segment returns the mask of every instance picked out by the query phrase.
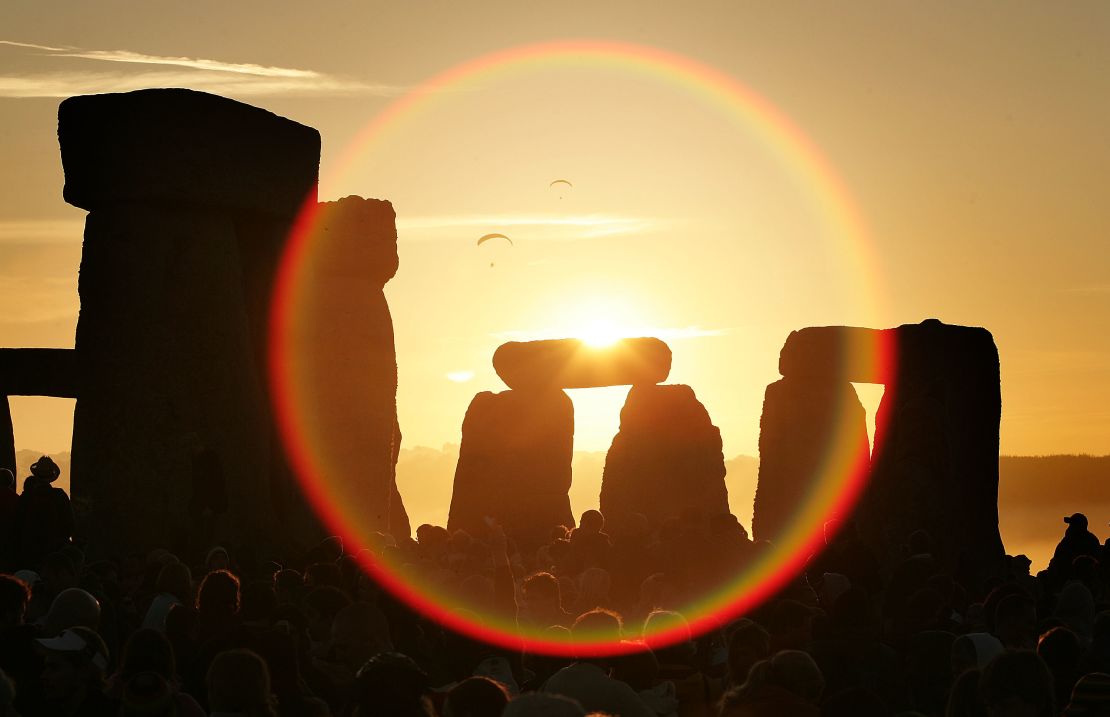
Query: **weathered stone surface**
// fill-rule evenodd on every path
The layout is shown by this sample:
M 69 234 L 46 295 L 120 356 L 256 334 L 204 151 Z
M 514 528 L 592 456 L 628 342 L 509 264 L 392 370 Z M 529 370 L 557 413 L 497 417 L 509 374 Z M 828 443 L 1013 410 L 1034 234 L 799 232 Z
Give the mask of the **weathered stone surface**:
M 77 398 L 76 365 L 76 353 L 71 349 L 11 348 L 2 348 L 0 352 L 0 395 L 47 396 L 65 398 Z
M 77 394 L 73 433 L 72 495 L 83 531 L 96 535 L 96 548 L 108 553 L 157 544 L 179 550 L 222 542 L 230 547 L 267 541 L 286 546 L 312 538 L 318 527 L 285 463 L 273 430 L 266 370 L 269 303 L 279 258 L 294 217 L 307 199 L 315 202 L 319 141 L 316 131 L 232 100 L 184 90 L 153 90 L 133 93 L 72 98 L 58 112 L 67 201 L 91 210 L 86 222 L 79 287 L 81 306 L 75 345 Z
M 397 368 L 392 320 L 382 287 L 397 270 L 395 214 L 390 202 L 351 196 L 334 202 L 320 202 L 312 238 L 311 266 L 307 266 L 296 317 L 292 317 L 290 343 L 296 355 L 294 380 L 300 399 L 297 412 L 314 418 L 303 423 L 308 444 L 319 448 L 328 458 L 329 469 L 343 479 L 329 481 L 336 500 L 360 517 L 366 530 L 389 531 L 391 506 L 395 491 L 395 442 L 400 440 L 396 414 Z
M 524 548 L 533 549 L 545 540 L 555 525 L 574 526 L 568 494 L 571 483 L 574 421 L 572 402 L 566 394 L 559 390 L 539 391 L 508 390 L 500 393 L 482 392 L 476 395 L 469 406 L 463 424 L 459 458 L 455 474 L 448 526 L 449 530 L 461 529 L 481 536 L 487 531 L 485 516 L 493 518 L 504 526 L 507 534 Z
M 884 359 L 889 357 L 889 341 L 893 339 L 889 331 L 881 331 L 867 328 L 833 326 L 829 327 L 807 327 L 790 333 L 780 353 L 779 370 L 781 375 L 788 378 L 831 379 L 843 382 L 882 383 L 886 380 Z
M 762 422 L 760 478 L 755 519 L 757 538 L 774 534 L 778 518 L 774 508 L 781 500 L 764 501 L 761 496 L 784 495 L 799 469 L 793 466 L 815 450 L 814 433 L 824 415 L 838 415 L 833 406 L 850 388 L 845 381 L 886 381 L 886 390 L 878 410 L 870 478 L 855 511 L 861 534 L 878 553 L 894 558 L 911 533 L 922 528 L 932 536 L 938 558 L 946 570 L 968 570 L 979 576 L 992 574 L 1003 554 L 997 513 L 999 425 L 1001 410 L 999 356 L 991 334 L 986 329 L 947 325 L 934 319 L 884 330 L 832 327 L 811 328 L 791 333 L 780 357 L 780 369 L 787 378 L 769 387 Z M 853 416 L 841 416 L 849 436 L 858 422 Z
M 671 351 L 663 341 L 653 338 L 632 338 L 620 340 L 607 347 L 593 347 L 578 339 L 566 339 L 505 343 L 495 351 L 493 365 L 499 377 L 511 388 L 534 388 L 557 389 L 598 387 L 630 384 L 635 385 L 659 383 L 666 380 L 671 367 Z
M 898 546 L 914 529 L 926 529 L 932 537 L 940 557 L 949 570 L 969 570 L 976 576 L 992 574 L 1004 552 L 998 528 L 998 460 L 1001 405 L 999 357 L 992 335 L 986 329 L 943 324 L 935 319 L 894 328 L 898 358 L 894 382 L 887 387 L 877 412 L 876 447 L 870 484 L 858 511 L 863 534 L 877 546 Z
M 290 216 L 315 197 L 321 142 L 318 131 L 253 106 L 210 94 L 184 89 L 151 89 L 125 93 L 78 96 L 63 101 L 59 108 L 59 138 L 65 178 L 64 200 L 87 210 L 124 202 L 153 202 Z
M 720 430 L 711 423 L 709 415 L 690 387 L 685 385 L 638 385 L 631 388 L 621 412 L 620 428 L 607 454 L 600 497 L 601 512 L 609 519 L 618 520 L 630 513 L 643 513 L 653 526 L 693 508 L 706 516 L 729 513 Z
M 865 412 L 851 383 L 818 379 L 790 377 L 770 384 L 766 390 L 760 424 L 759 453 L 759 475 L 752 528 L 754 539 L 775 541 L 788 530 L 806 501 L 811 499 L 819 487 L 831 481 L 851 480 L 869 469 L 869 450 Z

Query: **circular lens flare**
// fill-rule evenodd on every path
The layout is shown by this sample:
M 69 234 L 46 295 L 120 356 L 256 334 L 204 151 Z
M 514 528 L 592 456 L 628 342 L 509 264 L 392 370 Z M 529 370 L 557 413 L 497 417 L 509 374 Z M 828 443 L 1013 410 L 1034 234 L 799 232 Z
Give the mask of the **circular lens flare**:
M 277 419 L 289 457 L 307 498 L 329 528 L 357 552 L 361 566 L 388 590 L 420 612 L 465 635 L 513 649 L 570 656 L 613 654 L 642 649 L 610 631 L 567 633 L 532 627 L 490 607 L 488 586 L 480 581 L 448 586 L 441 575 L 417 569 L 369 523 L 351 493 L 351 474 L 340 466 L 330 437 L 313 425 L 326 392 L 308 384 L 317 379 L 307 372 L 306 347 L 298 330 L 313 323 L 314 259 L 323 238 L 314 201 L 301 211 L 281 261 L 272 309 L 270 358 Z M 688 92 L 690 96 L 731 117 L 739 130 L 760 138 L 805 192 L 825 227 L 830 253 L 841 261 L 844 290 L 854 294 L 859 305 L 873 305 L 876 292 L 862 222 L 844 186 L 816 146 L 785 115 L 764 98 L 726 74 L 684 56 L 649 47 L 609 42 L 559 42 L 531 45 L 490 54 L 448 70 L 399 99 L 369 123 L 341 155 L 328 175 L 334 178 L 350 173 L 374 146 L 384 142 L 408 120 L 449 100 L 452 88 L 509 73 L 525 73 L 560 64 L 581 68 L 600 66 L 655 79 Z M 739 573 L 723 576 L 715 587 L 676 606 L 687 620 L 682 624 L 662 619 L 645 637 L 654 646 L 671 644 L 720 626 L 744 614 L 779 591 L 802 570 L 807 559 L 824 545 L 823 526 L 830 517 L 849 513 L 866 480 L 869 456 L 860 453 L 844 431 L 834 428 L 811 493 L 798 497 L 798 506 L 776 543 L 762 548 Z M 581 324 L 577 334 L 591 345 L 603 345 L 619 338 L 623 324 L 598 317 Z M 878 341 L 862 350 L 887 373 L 893 362 L 893 347 Z M 494 575 L 504 568 L 505 554 L 475 550 L 472 557 Z M 421 544 L 456 538 L 434 533 L 419 537 Z M 449 381 L 464 381 L 468 370 L 448 374 Z

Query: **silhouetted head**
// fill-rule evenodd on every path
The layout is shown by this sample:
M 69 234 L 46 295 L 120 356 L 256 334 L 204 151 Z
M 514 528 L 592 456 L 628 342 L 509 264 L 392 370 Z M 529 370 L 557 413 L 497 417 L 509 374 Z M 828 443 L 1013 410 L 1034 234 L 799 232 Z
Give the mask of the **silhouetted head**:
M 80 626 L 94 630 L 99 626 L 100 616 L 100 605 L 96 598 L 88 592 L 79 588 L 70 588 L 64 590 L 55 597 L 43 621 L 44 632 L 49 635 L 56 635 L 66 629 Z
M 582 514 L 579 525 L 579 529 L 589 533 L 598 533 L 604 528 L 605 522 L 603 514 L 597 510 L 587 510 Z
M 299 600 L 301 591 L 304 587 L 304 579 L 301 573 L 295 570 L 289 569 L 283 569 L 274 574 L 273 580 L 275 591 L 277 598 L 280 603 L 294 603 Z
M 156 672 L 141 672 L 128 677 L 123 686 L 119 716 L 124 717 L 155 715 L 175 715 L 177 707 L 174 691 L 169 681 Z
M 995 615 L 995 626 L 994 633 L 1008 649 L 1033 649 L 1037 635 L 1037 624 L 1036 605 L 1032 598 L 1023 593 L 1015 593 L 1005 597 L 999 602 Z
M 50 457 L 43 455 L 34 463 L 30 467 L 31 474 L 36 478 L 46 483 L 53 483 L 60 475 L 60 468 Z
M 1088 519 L 1083 513 L 1075 513 L 1070 516 L 1064 517 L 1063 521 L 1072 529 L 1079 531 L 1085 531 L 1088 526 Z
M 623 625 L 622 617 L 614 611 L 599 608 L 595 608 L 577 617 L 571 629 L 572 635 L 576 641 L 583 641 L 601 639 L 613 639 L 620 636 Z
M 341 610 L 351 603 L 350 598 L 337 588 L 329 586 L 312 589 L 305 597 L 302 604 L 308 623 L 308 632 L 311 639 L 317 642 L 325 642 L 330 638 L 332 621 Z
M 332 622 L 331 631 L 331 647 L 336 660 L 355 671 L 376 654 L 392 651 L 393 647 L 388 623 L 384 615 L 376 606 L 365 603 L 354 603 L 345 607 L 336 614 Z
M 1064 713 L 1065 717 L 1078 716 L 1102 717 L 1110 714 L 1110 674 L 1102 673 L 1090 673 L 1079 678 L 1072 690 L 1067 708 Z
M 445 700 L 442 717 L 500 717 L 510 698 L 509 694 L 501 683 L 486 677 L 471 677 L 463 680 L 450 689 Z
M 7 468 L 0 468 L 0 490 L 8 490 L 15 492 L 17 487 L 15 475 Z
M 210 572 L 220 570 L 227 570 L 230 566 L 230 559 L 227 550 L 220 546 L 216 546 L 210 550 L 206 557 L 205 564 L 205 568 Z
M 784 650 L 777 653 L 769 659 L 761 661 L 753 665 L 745 681 L 741 686 L 725 697 L 722 705 L 727 706 L 744 700 L 768 686 L 778 687 L 811 704 L 817 703 L 824 689 L 825 681 L 820 669 L 809 654 L 799 650 Z
M 154 672 L 169 682 L 174 680 L 176 675 L 176 667 L 173 649 L 168 639 L 159 631 L 149 628 L 142 628 L 133 633 L 124 647 L 119 671 L 122 677 L 127 678 L 143 672 Z
M 192 600 L 193 594 L 191 572 L 188 566 L 180 562 L 169 562 L 160 569 L 156 582 L 156 592 L 172 595 L 184 604 L 189 604 Z
M 558 605 L 560 598 L 560 589 L 558 580 L 551 574 L 546 572 L 541 572 L 528 576 L 522 583 L 522 595 L 525 603 L 531 605 Z
M 275 714 L 269 672 L 266 664 L 258 654 L 246 649 L 235 649 L 219 653 L 212 661 L 206 676 L 208 699 L 212 712 L 225 712 L 256 716 L 270 716 Z
M 31 588 L 27 583 L 11 575 L 0 574 L 0 630 L 22 624 L 24 620 L 27 606 L 31 598 Z
M 429 678 L 409 656 L 393 652 L 384 652 L 374 656 L 359 670 L 356 679 L 356 687 L 358 694 L 358 717 L 369 717 L 377 715 L 395 715 L 399 717 L 423 717 L 434 715 L 427 699 L 430 694 Z
M 207 574 L 203 580 L 198 591 L 196 601 L 196 608 L 201 618 L 225 618 L 230 617 L 238 613 L 240 606 L 240 584 L 238 579 L 227 570 L 217 570 Z
M 501 717 L 586 717 L 587 713 L 578 701 L 561 695 L 536 692 L 521 695 L 510 702 L 503 712 Z
M 771 642 L 769 633 L 758 624 L 748 618 L 739 621 L 732 631 L 729 639 L 728 652 L 728 670 L 729 680 L 732 685 L 739 685 L 744 682 L 752 665 L 770 656 Z
M 70 700 L 81 699 L 74 696 L 101 689 L 109 663 L 109 652 L 103 640 L 94 630 L 84 627 L 75 627 L 65 630 L 55 637 L 36 640 L 45 655 L 41 679 L 47 699 L 52 703 L 65 703 Z
M 1004 653 L 992 660 L 982 672 L 979 685 L 981 698 L 989 714 L 1010 715 L 1029 715 L 1037 717 L 1054 717 L 1054 686 L 1051 673 L 1043 661 L 1032 651 L 1018 650 Z
M 656 683 L 660 667 L 659 660 L 645 642 L 625 644 L 637 644 L 642 648 L 634 652 L 625 653 L 613 658 L 613 668 L 612 677 L 626 683 L 638 692 L 651 689 Z

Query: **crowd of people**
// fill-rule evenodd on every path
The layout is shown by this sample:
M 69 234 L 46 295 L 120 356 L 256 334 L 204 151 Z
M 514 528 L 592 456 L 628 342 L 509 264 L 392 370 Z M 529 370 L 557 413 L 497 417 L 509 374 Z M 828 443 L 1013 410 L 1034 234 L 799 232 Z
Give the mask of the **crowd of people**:
M 1048 568 L 1033 576 L 1025 556 L 1007 557 L 997 573 L 965 585 L 946 569 L 928 534 L 916 530 L 888 554 L 876 555 L 847 522 L 827 524 L 826 545 L 782 591 L 750 612 L 701 634 L 690 634 L 682 610 L 768 549 L 750 538 L 734 517 L 687 513 L 656 526 L 634 513 L 608 524 L 601 512 L 586 511 L 577 528 L 558 527 L 542 545 L 524 550 L 493 522 L 482 536 L 422 524 L 414 537 L 379 534 L 368 549 L 474 618 L 509 617 L 523 632 L 573 644 L 581 636 L 614 635 L 633 648 L 611 658 L 588 654 L 560 657 L 491 645 L 447 629 L 384 592 L 338 538 L 328 538 L 301 555 L 252 557 L 215 545 L 203 555 L 177 555 L 155 545 L 110 559 L 88 560 L 95 551 L 73 541 L 74 519 L 65 493 L 53 487 L 58 468 L 46 457 L 35 464 L 19 495 L 12 474 L 0 471 L 0 717 L 132 715 L 227 716 L 565 717 L 592 715 L 635 717 L 923 716 L 928 717 L 1110 715 L 1110 561 L 1081 513 L 1066 518 L 1066 531 Z M 660 625 L 685 639 L 659 641 Z

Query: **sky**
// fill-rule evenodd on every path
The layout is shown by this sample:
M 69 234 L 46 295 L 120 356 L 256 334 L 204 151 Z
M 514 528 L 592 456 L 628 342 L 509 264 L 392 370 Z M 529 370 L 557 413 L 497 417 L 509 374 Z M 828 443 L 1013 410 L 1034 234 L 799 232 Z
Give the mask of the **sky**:
M 1105 210 L 1110 169 L 1110 5 L 1100 2 L 1044 3 L 557 2 L 553 3 L 124 3 L 14 2 L 0 12 L 0 346 L 73 346 L 83 211 L 64 204 L 56 134 L 57 103 L 67 95 L 181 85 L 231 96 L 317 128 L 323 136 L 320 198 L 357 194 L 392 200 L 398 215 L 400 270 L 386 288 L 397 334 L 400 420 L 406 447 L 457 444 L 464 411 L 476 391 L 504 389 L 491 367 L 492 351 L 505 340 L 566 336 L 605 329 L 664 337 L 675 355 L 670 381 L 690 384 L 722 432 L 726 456 L 755 455 L 763 390 L 777 378 L 778 351 L 790 330 L 813 325 L 891 326 L 931 318 L 990 329 L 1002 356 L 1002 454 L 1110 453 L 1110 215 Z M 638 46 L 615 60 L 547 56 L 431 88 L 420 105 L 360 143 L 355 136 L 439 74 L 511 48 L 571 41 Z M 72 403 L 55 399 L 11 399 L 18 446 L 53 452 L 68 448 Z M 577 450 L 604 450 L 613 436 L 625 388 L 574 391 Z M 710 73 L 665 71 L 641 58 L 655 52 Z M 743 94 L 714 95 L 695 79 L 712 75 Z M 861 400 L 873 410 L 882 389 L 860 385 Z M 476 238 L 492 231 L 513 238 L 476 246 Z

